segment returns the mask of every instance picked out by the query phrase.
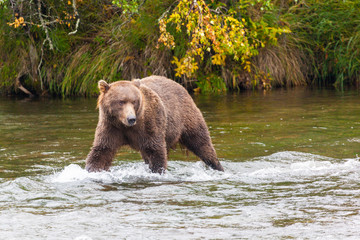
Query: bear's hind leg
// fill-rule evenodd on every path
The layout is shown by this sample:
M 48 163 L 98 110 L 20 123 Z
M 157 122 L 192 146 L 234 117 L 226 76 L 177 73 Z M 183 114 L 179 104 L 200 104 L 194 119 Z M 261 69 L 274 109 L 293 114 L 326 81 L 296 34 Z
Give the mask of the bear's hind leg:
M 207 165 L 216 170 L 223 171 L 225 171 L 224 170 L 220 162 L 218 161 L 215 150 L 211 142 L 211 140 L 208 132 L 206 126 L 201 126 L 201 131 L 187 132 L 183 134 L 180 140 L 180 143 L 190 150 L 192 152 L 197 156 Z

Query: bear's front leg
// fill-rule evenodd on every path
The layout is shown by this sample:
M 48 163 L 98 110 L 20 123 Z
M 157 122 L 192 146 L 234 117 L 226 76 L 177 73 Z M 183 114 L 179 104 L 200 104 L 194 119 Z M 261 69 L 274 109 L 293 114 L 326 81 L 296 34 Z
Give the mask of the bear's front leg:
M 142 150 L 141 149 L 141 154 L 144 159 L 145 163 L 149 163 L 149 167 L 153 173 L 157 173 L 161 174 L 165 173 L 165 171 L 167 167 L 167 153 L 165 143 L 164 144 L 156 146 L 152 146 L 146 147 Z
M 113 159 L 116 152 L 116 150 L 104 147 L 98 146 L 94 146 L 91 150 L 86 159 L 86 170 L 90 172 L 97 172 L 105 170 L 106 172 L 110 168 L 112 160 Z
M 103 121 L 105 120 L 100 120 L 95 133 L 95 137 L 94 141 L 93 146 L 86 159 L 86 170 L 90 172 L 97 172 L 105 170 L 109 170 L 113 159 L 116 153 L 118 148 L 121 146 L 121 142 L 119 130 L 113 127 L 109 124 Z

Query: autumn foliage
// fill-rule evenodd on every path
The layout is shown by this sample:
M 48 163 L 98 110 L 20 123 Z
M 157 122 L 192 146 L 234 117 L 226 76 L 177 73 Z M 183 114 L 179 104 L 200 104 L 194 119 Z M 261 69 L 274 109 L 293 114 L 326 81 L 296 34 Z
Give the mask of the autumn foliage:
M 140 78 L 153 74 L 161 75 L 171 78 L 196 91 L 207 92 L 219 92 L 233 90 L 303 85 L 317 83 L 333 83 L 342 87 L 346 84 L 359 83 L 360 52 L 357 47 L 360 42 L 358 25 L 359 17 L 359 2 L 351 0 L 345 2 L 328 0 L 321 2 L 313 0 L 298 1 L 246 0 L 231 1 L 201 0 L 106 0 L 94 1 L 72 0 L 35 0 L 31 1 L 13 0 L 0 0 L 0 93 L 22 93 L 38 95 L 97 95 L 96 84 L 99 78 L 105 79 L 110 82 L 122 79 Z
M 172 49 L 176 47 L 174 36 L 168 31 L 170 25 L 174 25 L 177 32 L 184 32 L 189 40 L 186 53 L 179 59 L 175 56 L 173 62 L 176 66 L 176 76 L 180 77 L 184 75 L 191 78 L 198 69 L 198 65 L 204 60 L 205 55 L 211 58 L 211 64 L 222 66 L 226 64 L 226 58 L 230 58 L 235 61 L 239 62 L 247 72 L 251 72 L 251 58 L 258 54 L 258 49 L 264 47 L 268 44 L 275 45 L 280 34 L 290 32 L 287 27 L 271 26 L 263 20 L 260 11 L 258 19 L 251 19 L 247 13 L 247 9 L 252 5 L 258 4 L 261 9 L 272 9 L 272 5 L 270 1 L 240 1 L 229 8 L 225 4 L 212 1 L 208 4 L 203 0 L 192 1 L 186 0 L 181 0 L 169 16 L 165 17 L 159 21 L 160 35 L 159 42 Z

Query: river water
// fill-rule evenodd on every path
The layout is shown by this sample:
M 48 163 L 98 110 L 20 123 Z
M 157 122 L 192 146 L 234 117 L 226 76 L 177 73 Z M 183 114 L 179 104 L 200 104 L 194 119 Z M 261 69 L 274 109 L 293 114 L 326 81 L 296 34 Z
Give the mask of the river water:
M 248 92 L 236 94 L 213 96 L 198 95 L 194 97 L 208 124 L 215 148 L 225 169 L 224 173 L 207 169 L 194 155 L 185 153 L 180 148 L 170 152 L 168 170 L 165 175 L 151 174 L 138 153 L 129 149 L 120 150 L 109 172 L 87 173 L 84 169 L 84 160 L 91 146 L 97 120 L 96 99 L 51 100 L 47 99 L 35 100 L 0 98 L 0 239 L 74 239 L 78 240 L 115 239 L 360 239 L 360 233 L 360 112 L 360 97 L 357 91 L 338 92 L 331 90 L 314 90 L 298 88 L 287 90 L 274 90 L 266 92 Z

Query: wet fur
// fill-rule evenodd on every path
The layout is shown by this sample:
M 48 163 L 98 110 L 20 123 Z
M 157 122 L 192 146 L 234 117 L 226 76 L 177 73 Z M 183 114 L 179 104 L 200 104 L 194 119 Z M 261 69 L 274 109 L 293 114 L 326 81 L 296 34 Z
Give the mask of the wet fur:
M 153 172 L 163 173 L 167 167 L 167 156 L 169 149 L 180 143 L 195 154 L 209 166 L 217 170 L 224 171 L 218 160 L 210 138 L 209 132 L 200 110 L 196 106 L 191 97 L 183 87 L 171 80 L 158 76 L 151 76 L 141 80 L 116 82 L 108 85 L 104 82 L 100 81 L 99 86 L 101 93 L 98 99 L 99 117 L 99 121 L 96 130 L 93 146 L 86 160 L 86 169 L 89 171 L 95 171 L 108 170 L 118 148 L 124 145 L 128 145 L 134 149 L 139 150 L 143 158 Z M 133 105 L 127 105 L 127 107 L 132 107 L 136 113 L 136 125 L 129 127 L 123 123 L 123 114 L 121 106 L 116 104 L 118 98 L 122 97 L 134 103 Z

